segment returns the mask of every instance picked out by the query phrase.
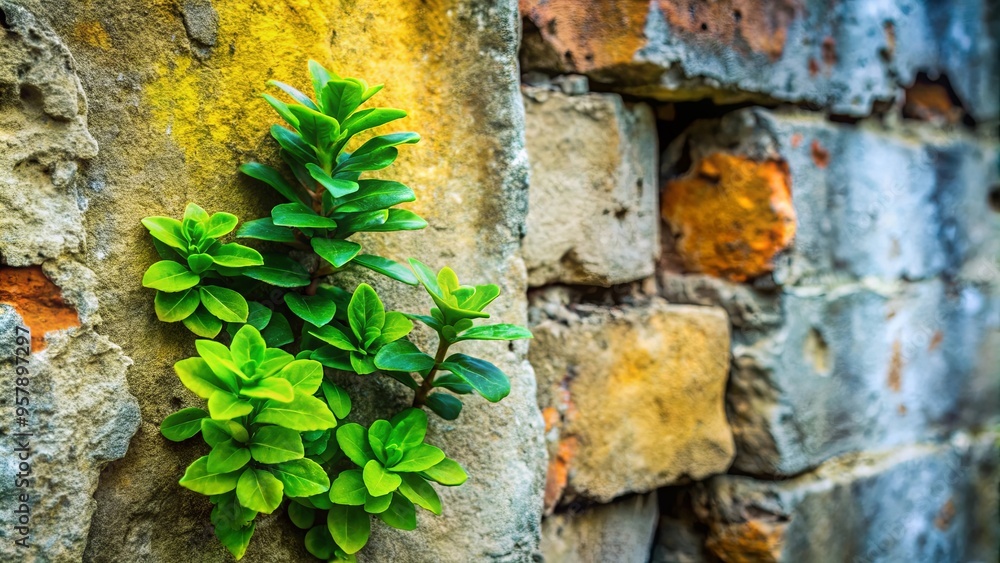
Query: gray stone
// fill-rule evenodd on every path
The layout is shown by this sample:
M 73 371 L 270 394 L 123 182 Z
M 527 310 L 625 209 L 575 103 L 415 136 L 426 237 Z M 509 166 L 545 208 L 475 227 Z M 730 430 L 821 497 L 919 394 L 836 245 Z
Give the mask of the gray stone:
M 997 13 L 986 0 L 941 4 L 916 0 L 853 0 L 831 3 L 820 0 L 765 2 L 753 0 L 731 0 L 685 5 L 664 1 L 622 3 L 611 9 L 595 1 L 528 0 L 521 3 L 523 16 L 533 25 L 527 30 L 522 58 L 525 69 L 582 73 L 631 94 L 667 100 L 697 99 L 710 96 L 721 102 L 766 98 L 815 104 L 837 114 L 865 116 L 878 105 L 899 99 L 902 87 L 912 84 L 918 72 L 946 75 L 963 104 L 978 120 L 996 119 L 1000 110 L 998 98 Z
M 589 94 L 571 97 L 556 91 L 524 87 L 527 147 L 532 176 L 529 197 L 529 209 L 523 251 L 531 286 L 556 282 L 605 286 L 636 280 L 651 275 L 659 252 L 655 124 L 651 110 L 644 103 L 628 107 L 617 94 Z
M 994 559 L 1000 538 L 996 519 L 983 516 L 998 509 L 996 482 L 999 472 L 994 434 L 973 439 L 960 433 L 949 442 L 939 445 L 910 445 L 880 453 L 854 454 L 831 460 L 815 470 L 788 480 L 776 481 L 729 475 L 716 477 L 696 489 L 696 508 L 703 522 L 709 526 L 708 549 L 725 561 L 743 560 L 792 562 L 885 561 L 984 561 Z
M 606 505 L 597 505 L 580 510 L 557 514 L 546 518 L 543 523 L 541 550 L 545 563 L 601 563 L 613 561 L 617 563 L 646 563 L 649 559 L 651 546 L 658 516 L 656 493 L 623 498 Z

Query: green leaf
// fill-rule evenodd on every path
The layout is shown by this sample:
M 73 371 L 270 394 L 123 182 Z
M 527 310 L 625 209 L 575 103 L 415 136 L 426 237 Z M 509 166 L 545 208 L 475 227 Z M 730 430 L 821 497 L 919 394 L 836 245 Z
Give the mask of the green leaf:
M 268 401 L 256 417 L 255 422 L 274 424 L 302 432 L 316 430 L 323 430 L 336 427 L 336 421 L 329 409 L 323 402 L 314 397 L 302 395 L 296 395 L 292 401 L 287 403 Z
M 228 392 L 219 391 L 213 394 L 208 401 L 209 412 L 214 420 L 229 420 L 247 415 L 254 410 L 250 402 L 241 399 L 235 395 Z
M 422 372 L 433 367 L 435 362 L 433 358 L 419 350 L 415 345 L 406 340 L 398 340 L 382 347 L 379 351 L 374 360 L 377 367 L 381 370 L 411 372 Z
M 418 215 L 410 211 L 403 209 L 397 209 L 393 208 L 388 210 L 388 217 L 384 223 L 364 229 L 367 232 L 387 232 L 424 229 L 428 223 Z
M 142 279 L 142 286 L 170 293 L 180 292 L 195 286 L 200 282 L 200 277 L 181 264 L 170 260 L 163 260 L 153 264 L 145 273 Z
M 490 402 L 498 402 L 510 393 L 510 382 L 506 375 L 494 365 L 484 360 L 468 356 L 464 354 L 454 354 L 441 364 L 440 369 L 448 370 L 465 381 Z
M 188 243 L 184 236 L 181 222 L 169 217 L 154 216 L 142 219 L 142 223 L 148 230 L 153 237 L 172 248 L 184 251 L 188 250 Z
M 382 169 L 392 164 L 396 159 L 398 155 L 398 149 L 390 147 L 355 157 L 353 155 L 345 160 L 335 169 L 336 173 L 363 171 L 373 171 Z
M 299 203 L 288 203 L 275 206 L 272 210 L 272 217 L 274 225 L 301 228 L 335 228 L 337 225 L 336 221 L 320 215 L 311 208 Z
M 233 214 L 222 212 L 217 212 L 210 216 L 206 229 L 206 236 L 210 238 L 219 238 L 229 233 L 234 229 L 238 223 L 238 218 Z
M 326 525 L 318 525 L 310 529 L 307 533 L 304 540 L 306 549 L 312 555 L 322 560 L 333 560 L 336 549 L 336 545 Z
M 291 86 L 276 80 L 269 80 L 266 84 L 275 86 L 281 89 L 291 97 L 298 103 L 315 110 L 319 109 L 310 98 L 300 91 Z
M 195 344 L 198 354 L 202 357 L 209 368 L 226 386 L 230 390 L 235 392 L 238 388 L 237 381 L 245 377 L 233 361 L 230 349 L 221 343 L 209 340 L 197 340 Z
M 294 293 L 285 293 L 284 300 L 292 312 L 304 320 L 314 325 L 322 326 L 328 323 L 333 319 L 336 309 L 335 304 L 327 298 L 321 295 L 305 296 Z
M 204 272 L 213 265 L 214 261 L 210 254 L 198 253 L 196 254 L 190 254 L 187 258 L 187 266 L 196 274 L 200 274 Z
M 462 379 L 450 373 L 445 373 L 436 377 L 432 385 L 436 387 L 444 388 L 457 394 L 467 394 L 471 393 L 475 390 Z
M 336 207 L 337 213 L 350 212 L 366 212 L 389 208 L 400 203 L 416 201 L 415 194 L 410 188 L 398 182 L 373 179 L 367 179 L 358 181 L 360 189 L 353 193 L 343 197 L 338 200 Z
M 240 273 L 246 276 L 275 286 L 289 288 L 306 286 L 310 284 L 309 274 L 300 263 L 284 255 L 276 254 L 266 254 L 264 258 L 264 265 L 248 268 Z
M 310 356 L 310 359 L 316 360 L 326 367 L 343 371 L 352 371 L 353 369 L 350 363 L 349 352 L 341 350 L 329 345 L 325 345 L 314 351 Z
M 295 392 L 290 382 L 280 377 L 266 377 L 268 378 L 256 379 L 246 384 L 241 388 L 240 393 L 241 396 L 257 399 L 272 400 L 286 403 L 292 400 L 295 396 Z
M 323 87 L 331 80 L 331 73 L 318 62 L 311 59 L 308 62 L 308 69 L 312 79 L 312 83 L 317 100 L 321 99 Z M 333 77 L 337 77 L 334 73 Z M 317 106 L 315 109 L 319 109 Z
M 445 326 L 437 319 L 431 316 L 410 314 L 405 315 L 412 320 L 416 320 L 421 322 L 440 333 Z
M 259 252 L 251 248 L 235 243 L 230 243 L 210 248 L 209 253 L 214 263 L 224 267 L 233 268 L 238 268 L 264 265 L 263 258 Z
M 237 237 L 255 239 L 275 242 L 290 243 L 295 242 L 296 238 L 294 232 L 291 228 L 278 226 L 274 225 L 272 218 L 269 217 L 246 222 L 242 225 L 237 232 Z
M 304 165 L 312 179 L 319 183 L 334 198 L 339 198 L 355 192 L 359 189 L 359 185 L 356 181 L 337 178 L 332 177 L 315 164 L 309 163 Z
M 380 126 L 390 122 L 407 116 L 406 112 L 402 110 L 391 108 L 373 108 L 356 112 L 349 118 L 343 122 L 342 129 L 346 130 L 352 136 L 364 130 Z
M 260 331 L 267 327 L 272 317 L 272 310 L 260 303 L 255 301 L 248 301 L 248 308 L 249 311 L 248 316 L 247 323 Z
M 373 357 L 367 355 L 363 355 L 359 352 L 350 352 L 349 355 L 352 370 L 359 375 L 367 375 L 375 372 L 377 368 L 374 364 Z
M 241 368 L 246 364 L 251 363 L 256 366 L 264 362 L 267 345 L 257 329 L 249 324 L 242 327 L 233 338 L 231 346 L 231 356 L 234 363 Z
M 392 492 L 381 496 L 376 496 L 369 494 L 366 495 L 366 500 L 364 504 L 364 510 L 370 514 L 377 514 L 385 511 L 390 506 L 392 498 Z
M 384 512 L 378 515 L 381 520 L 390 526 L 401 530 L 410 531 L 416 529 L 416 516 L 414 504 L 405 497 L 398 493 L 394 493 L 392 501 L 388 509 Z
M 413 378 L 407 372 L 384 370 L 382 373 L 392 378 L 410 388 L 411 389 L 416 390 L 420 387 Z
M 203 223 L 209 221 L 209 215 L 205 210 L 196 204 L 189 202 L 185 209 L 183 217 L 185 221 L 189 220 L 193 222 Z
M 320 465 L 309 459 L 299 459 L 278 464 L 272 470 L 273 474 L 283 483 L 285 494 L 290 497 L 307 497 L 324 493 L 330 488 L 331 484 L 328 476 Z
M 162 435 L 171 441 L 178 442 L 191 438 L 201 431 L 201 420 L 207 418 L 208 414 L 205 410 L 197 408 L 185 408 L 170 415 L 163 420 L 160 427 Z
M 442 510 L 441 503 L 438 495 L 432 486 L 423 478 L 414 474 L 407 473 L 400 475 L 402 482 L 398 490 L 402 495 L 415 504 L 439 516 Z
M 371 449 L 367 436 L 367 430 L 361 425 L 354 423 L 349 423 L 338 428 L 336 432 L 336 437 L 340 448 L 351 461 L 360 467 L 364 467 L 371 460 L 375 459 L 374 453 Z
M 262 332 L 263 337 L 268 346 L 273 347 L 277 347 L 286 345 L 294 341 L 294 336 L 288 321 L 282 313 L 273 313 L 271 320 Z
M 293 127 L 297 127 L 298 121 L 296 117 L 289 111 L 288 104 L 277 99 L 269 94 L 262 94 L 262 96 L 265 100 L 287 123 Z
M 230 384 L 217 376 L 203 358 L 191 357 L 177 362 L 173 368 L 184 386 L 203 399 L 208 399 L 216 392 L 229 392 L 236 389 L 235 379 Z
M 240 528 L 236 528 L 222 525 L 215 525 L 215 533 L 220 542 L 233 556 L 236 560 L 240 560 L 244 556 L 255 530 L 255 522 L 252 522 L 246 526 Z
M 303 164 L 317 161 L 315 150 L 303 141 L 299 135 L 279 125 L 273 125 L 270 130 L 273 138 L 278 142 L 287 155 Z M 289 198 L 292 202 L 297 200 Z
M 363 472 L 360 470 L 350 470 L 346 471 L 342 471 L 332 483 L 330 487 L 330 492 L 329 496 L 331 501 L 337 504 L 352 506 L 360 506 L 364 504 L 367 496 L 367 488 L 363 479 Z
M 410 448 L 404 448 L 404 452 L 401 460 L 396 464 L 391 467 L 391 471 L 400 473 L 407 472 L 417 472 L 424 471 L 434 466 L 445 458 L 445 454 L 437 447 L 426 444 L 420 444 Z
M 304 456 L 304 451 L 301 437 L 297 431 L 277 426 L 263 426 L 252 437 L 249 445 L 252 458 L 260 463 L 275 464 L 300 459 Z
M 324 395 L 332 411 L 338 419 L 343 419 L 347 417 L 350 411 L 352 406 L 350 397 L 345 390 L 334 384 L 327 382 L 323 382 L 321 387 Z
M 232 439 L 240 443 L 246 443 L 249 439 L 249 435 L 246 429 L 242 425 L 233 420 L 219 421 L 206 418 L 201 420 L 201 429 L 203 437 L 206 443 L 213 448 L 219 444 L 227 440 Z
M 528 339 L 533 338 L 532 333 L 526 328 L 517 325 L 509 324 L 496 324 L 474 327 L 460 334 L 455 341 L 472 340 L 509 340 Z
M 239 501 L 244 507 L 265 514 L 271 514 L 280 504 L 282 499 L 283 485 L 276 477 L 266 470 L 248 468 L 240 475 L 236 489 Z
M 186 470 L 184 476 L 180 479 L 179 484 L 188 489 L 206 495 L 213 495 L 225 493 L 236 488 L 239 477 L 239 472 L 223 473 L 212 472 L 208 470 L 208 456 L 203 456 L 194 461 Z
M 370 517 L 362 508 L 342 505 L 333 505 L 328 514 L 328 528 L 335 542 L 346 554 L 354 554 L 364 547 L 370 537 Z
M 379 419 L 373 422 L 368 429 L 368 437 L 369 443 L 373 451 L 380 462 L 386 464 L 385 448 L 389 440 L 389 436 L 392 429 L 391 424 L 386 420 Z
M 334 118 L 304 106 L 289 106 L 289 110 L 299 121 L 298 129 L 303 140 L 319 150 L 335 143 L 341 132 L 340 123 Z
M 348 79 L 344 80 L 332 80 L 326 83 L 321 92 L 320 97 L 324 112 L 333 117 L 339 122 L 343 122 L 360 105 L 364 89 L 356 80 Z
M 199 292 L 202 303 L 208 311 L 221 320 L 227 322 L 246 322 L 248 314 L 248 306 L 246 300 L 238 292 L 222 287 L 209 285 L 200 287 Z
M 411 271 L 401 264 L 383 257 L 372 255 L 360 254 L 354 258 L 353 262 L 357 264 L 377 272 L 395 280 L 411 285 L 417 285 L 417 280 Z
M 428 408 L 445 420 L 454 420 L 458 418 L 462 408 L 462 403 L 458 398 L 442 393 L 432 393 L 426 398 L 425 403 Z
M 306 507 L 295 502 L 290 502 L 287 508 L 288 516 L 295 526 L 301 529 L 308 529 L 312 527 L 315 521 L 316 513 L 314 509 Z M 308 548 L 308 533 L 307 535 L 307 550 Z M 288 486 L 285 484 L 286 491 Z
M 207 467 L 209 471 L 220 473 L 234 472 L 244 467 L 251 460 L 251 451 L 241 444 L 232 439 L 228 439 L 214 446 L 208 457 L 208 463 Z
M 422 476 L 446 486 L 457 486 L 463 484 L 468 478 L 468 476 L 462 467 L 456 462 L 450 458 L 446 458 L 434 466 L 422 472 Z
M 385 148 L 392 147 L 404 144 L 415 144 L 420 140 L 420 136 L 416 133 L 412 132 L 399 132 L 375 137 L 368 140 L 352 153 L 352 157 L 359 157 Z
M 159 320 L 163 322 L 173 322 L 182 321 L 194 313 L 200 302 L 199 295 L 196 289 L 192 288 L 181 292 L 167 293 L 158 290 L 154 300 L 154 309 Z
M 278 377 L 286 380 L 297 394 L 311 396 L 316 392 L 323 380 L 323 369 L 321 363 L 311 360 L 295 360 L 285 366 L 278 375 Z
M 373 230 L 372 227 L 376 227 L 384 224 L 389 215 L 387 210 L 378 210 L 374 211 L 361 213 L 334 213 L 333 215 L 338 222 L 339 228 L 337 232 L 339 238 L 345 238 L 352 233 Z
M 415 448 L 422 444 L 426 434 L 427 428 L 427 416 L 422 410 L 415 408 L 407 408 L 392 418 L 393 429 L 389 438 L 389 443 L 397 446 L 401 449 L 405 451 Z
M 385 314 L 384 307 L 373 288 L 369 284 L 362 283 L 356 288 L 348 308 L 348 316 L 351 329 L 358 340 L 363 342 L 366 329 L 372 327 L 381 328 L 385 320 Z M 331 341 L 330 344 L 336 345 Z
M 413 323 L 402 313 L 393 311 L 386 313 L 385 320 L 383 325 L 377 342 L 379 346 L 397 341 L 406 336 L 413 330 Z
M 352 351 L 356 351 L 357 348 L 351 339 L 339 329 L 331 325 L 327 325 L 311 331 L 308 333 L 320 340 L 340 350 Z
M 314 250 L 318 255 L 329 262 L 335 267 L 340 268 L 352 260 L 361 251 L 361 245 L 351 241 L 332 239 L 316 238 L 312 238 L 311 243 Z M 321 325 L 326 323 L 313 323 Z

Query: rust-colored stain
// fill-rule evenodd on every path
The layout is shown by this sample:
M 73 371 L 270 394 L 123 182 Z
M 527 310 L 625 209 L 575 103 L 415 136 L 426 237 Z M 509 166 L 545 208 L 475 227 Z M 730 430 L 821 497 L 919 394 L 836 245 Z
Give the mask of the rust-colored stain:
M 773 270 L 773 259 L 776 254 L 791 245 L 796 229 L 796 217 L 791 198 L 790 173 L 785 161 L 756 161 L 740 156 L 724 153 L 714 153 L 699 161 L 688 175 L 668 182 L 663 192 L 662 215 L 676 237 L 676 250 L 687 270 L 706 273 L 738 282 L 742 282 Z
M 897 411 L 900 416 L 904 416 L 907 414 L 908 410 L 906 406 L 902 404 L 901 404 L 897 406 Z
M 778 523 L 755 520 L 750 520 L 743 523 L 714 526 L 710 535 L 705 544 L 719 559 L 726 563 L 770 563 L 779 561 L 783 543 L 783 538 L 787 523 Z
M 944 336 L 942 332 L 939 330 L 933 334 L 928 347 L 928 351 L 933 351 L 937 349 L 943 341 Z
M 942 507 L 939 512 L 939 513 L 935 519 L 935 527 L 942 531 L 948 530 L 957 512 L 953 499 L 949 498 Z
M 31 345 L 33 353 L 45 348 L 44 337 L 46 333 L 58 330 L 79 326 L 80 322 L 76 310 L 63 300 L 60 289 L 46 277 L 39 266 L 19 268 L 0 266 L 0 302 L 13 306 L 31 331 Z
M 790 142 L 792 148 L 797 148 L 800 146 L 804 136 L 800 133 L 796 133 L 791 136 Z
M 900 341 L 896 340 L 893 344 L 893 348 L 888 377 L 888 387 L 894 392 L 898 392 L 901 390 L 903 361 L 902 354 L 902 347 Z
M 520 14 L 536 26 L 544 40 L 558 56 L 566 68 L 580 72 L 597 71 L 633 63 L 637 52 L 647 45 L 645 30 L 653 2 L 657 2 L 663 17 L 670 28 L 690 41 L 729 45 L 734 50 L 763 54 L 774 60 L 781 57 L 787 38 L 787 30 L 793 21 L 802 11 L 801 0 L 727 0 L 682 4 L 669 0 L 519 0 Z
M 810 57 L 808 61 L 808 68 L 810 76 L 815 76 L 820 72 L 820 67 L 818 62 L 814 57 Z
M 542 413 L 545 426 L 545 432 L 548 433 L 560 422 L 560 416 L 558 410 L 554 407 L 550 407 L 543 408 Z
M 823 61 L 828 67 L 834 66 L 838 61 L 838 57 L 836 49 L 836 42 L 833 37 L 826 36 L 821 45 L 821 53 Z
M 905 90 L 905 100 L 903 108 L 904 116 L 911 118 L 938 124 L 956 124 L 962 119 L 963 111 L 955 102 L 947 88 L 940 84 L 919 82 Z
M 544 505 L 546 514 L 551 514 L 561 498 L 567 486 L 571 462 L 577 452 L 579 444 L 576 436 L 567 436 L 559 441 L 557 453 L 549 462 L 547 471 L 544 498 Z
M 829 151 L 820 144 L 818 140 L 813 140 L 811 144 L 811 155 L 813 160 L 817 167 L 824 169 L 829 165 Z

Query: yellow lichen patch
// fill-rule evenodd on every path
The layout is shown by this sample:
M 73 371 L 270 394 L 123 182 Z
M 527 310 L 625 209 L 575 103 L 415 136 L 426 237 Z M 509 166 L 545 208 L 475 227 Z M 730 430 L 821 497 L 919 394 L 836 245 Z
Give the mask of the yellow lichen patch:
M 773 523 L 751 520 L 744 523 L 714 527 L 710 536 L 706 542 L 706 546 L 720 559 L 726 563 L 760 563 L 775 562 L 780 559 L 783 536 L 787 523 Z
M 110 50 L 112 46 L 111 38 L 101 23 L 97 21 L 83 21 L 78 23 L 73 27 L 72 37 L 77 40 L 91 46 L 106 50 Z
M 663 194 L 662 213 L 676 237 L 676 248 L 687 270 L 705 273 L 741 282 L 773 270 L 773 256 L 789 245 L 794 237 L 796 221 L 791 199 L 790 176 L 786 163 L 777 161 L 759 162 L 731 154 L 713 153 L 697 163 L 691 173 L 668 183 Z

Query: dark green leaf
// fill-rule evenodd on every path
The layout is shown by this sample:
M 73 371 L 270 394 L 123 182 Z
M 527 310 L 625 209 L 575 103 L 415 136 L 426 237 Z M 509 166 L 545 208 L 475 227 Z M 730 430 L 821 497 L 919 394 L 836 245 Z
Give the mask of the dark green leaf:
M 273 225 L 273 219 L 269 217 L 246 222 L 242 225 L 237 232 L 237 237 L 255 239 L 275 242 L 290 243 L 295 242 L 296 238 L 292 228 Z
M 406 340 L 398 340 L 382 347 L 375 358 L 375 363 L 378 368 L 383 370 L 409 372 L 421 372 L 434 366 L 434 359 L 421 351 L 413 344 Z
M 249 301 L 248 304 L 248 314 L 247 323 L 260 331 L 267 327 L 272 317 L 272 310 L 259 302 Z
M 272 136 L 290 157 L 303 164 L 317 162 L 315 150 L 303 141 L 299 135 L 279 125 L 272 125 L 271 130 Z M 295 201 L 299 198 L 287 198 L 291 201 Z
M 356 192 L 359 188 L 358 182 L 350 180 L 334 178 L 329 175 L 318 166 L 309 162 L 306 167 L 312 179 L 320 184 L 329 192 L 332 197 L 337 198 Z
M 298 129 L 303 140 L 319 150 L 335 143 L 340 134 L 341 128 L 337 120 L 329 116 L 304 106 L 291 105 L 288 110 L 300 121 Z
M 371 514 L 377 514 L 385 511 L 391 503 L 392 497 L 392 493 L 389 493 L 382 496 L 375 496 L 370 494 L 366 494 L 366 499 L 364 506 L 365 511 Z
M 301 228 L 335 228 L 337 225 L 336 221 L 320 215 L 311 208 L 299 203 L 288 203 L 275 206 L 272 210 L 272 218 L 275 225 L 281 226 Z
M 350 397 L 345 390 L 334 384 L 329 382 L 323 382 L 321 387 L 324 395 L 332 411 L 338 419 L 343 419 L 347 417 L 351 409 L 351 401 Z
M 310 203 L 310 198 L 304 189 L 300 186 L 295 186 L 287 182 L 278 170 L 272 167 L 255 162 L 251 162 L 241 165 L 239 170 L 245 174 L 260 181 L 265 182 L 286 199 L 291 202 L 306 204 Z
M 498 402 L 510 393 L 510 382 L 506 375 L 494 365 L 484 360 L 468 356 L 464 354 L 454 354 L 441 364 L 441 369 L 448 370 L 465 381 L 490 402 Z
M 211 255 L 203 253 L 197 253 L 195 254 L 190 254 L 187 258 L 187 266 L 196 274 L 200 274 L 204 272 L 213 265 L 214 261 Z
M 443 419 L 448 420 L 453 420 L 457 419 L 463 406 L 461 401 L 457 398 L 453 396 L 440 393 L 432 393 L 426 398 L 425 405 Z
M 312 238 L 311 243 L 313 248 L 318 255 L 329 262 L 335 267 L 340 268 L 352 260 L 361 251 L 361 245 L 351 241 L 333 239 L 317 238 Z M 326 323 L 313 323 L 321 325 Z
M 427 227 L 427 222 L 415 213 L 404 209 L 397 209 L 393 208 L 388 210 L 388 217 L 385 222 L 378 225 L 374 225 L 364 229 L 367 232 L 388 232 L 408 230 L 418 230 Z
M 309 296 L 304 296 L 294 293 L 285 293 L 284 300 L 292 312 L 304 320 L 315 325 L 320 326 L 327 324 L 333 319 L 336 308 L 335 304 L 324 296 L 317 295 Z
M 357 339 L 363 343 L 368 326 L 380 329 L 383 325 L 385 320 L 384 306 L 374 290 L 369 284 L 362 283 L 356 289 L 348 307 L 348 316 L 351 329 Z M 333 341 L 329 344 L 336 345 Z
M 393 429 L 390 435 L 389 443 L 397 446 L 404 451 L 414 448 L 422 444 L 427 430 L 427 416 L 422 410 L 415 408 L 408 408 L 395 415 L 392 420 Z
M 343 123 L 342 128 L 347 131 L 352 136 L 364 130 L 380 126 L 390 122 L 407 116 L 406 112 L 402 110 L 390 108 L 374 108 L 359 111 L 355 113 Z
M 390 526 L 402 530 L 410 531 L 416 529 L 416 517 L 414 504 L 398 492 L 393 494 L 392 502 L 387 510 L 378 515 L 381 520 Z
M 295 526 L 301 529 L 308 529 L 312 527 L 315 521 L 316 513 L 315 509 L 310 508 L 294 502 L 289 502 L 287 509 L 288 516 Z M 321 528 L 325 533 L 325 526 Z M 308 538 L 307 540 L 307 550 L 308 548 Z M 332 545 L 332 537 L 331 542 Z
M 400 493 L 412 502 L 437 515 L 441 515 L 441 502 L 434 488 L 424 479 L 417 475 L 408 473 L 401 475 L 402 482 L 399 488 Z
M 264 258 L 264 266 L 251 267 L 241 272 L 246 276 L 279 287 L 300 287 L 310 285 L 309 273 L 298 262 L 286 256 L 278 254 L 266 254 Z
M 388 217 L 388 210 L 378 210 L 374 211 L 361 213 L 334 213 L 334 216 L 338 222 L 339 228 L 337 232 L 340 238 L 345 238 L 353 233 L 373 230 L 373 227 L 377 227 L 383 225 L 386 221 Z
M 447 373 L 436 376 L 438 377 L 433 381 L 433 387 L 440 387 L 458 394 L 468 394 L 474 391 L 473 390 L 472 386 L 466 383 L 464 380 L 453 374 Z
M 350 79 L 338 80 L 334 79 L 326 83 L 321 92 L 320 99 L 322 103 L 324 112 L 333 117 L 339 122 L 343 122 L 361 103 L 364 89 L 356 80 Z
M 277 347 L 286 345 L 294 341 L 294 336 L 288 321 L 284 315 L 280 313 L 273 313 L 271 320 L 261 333 L 269 347 Z
M 360 188 L 355 192 L 338 199 L 335 208 L 338 213 L 349 212 L 365 212 L 385 209 L 401 203 L 414 201 L 416 197 L 410 188 L 398 182 L 372 179 L 358 181 Z
M 328 514 L 328 528 L 337 545 L 348 554 L 357 553 L 367 542 L 370 535 L 370 517 L 362 508 L 340 505 L 333 505 Z
M 306 534 L 304 542 L 307 551 L 314 556 L 322 560 L 332 560 L 336 550 L 336 544 L 331 536 L 327 526 L 325 524 L 315 526 Z

